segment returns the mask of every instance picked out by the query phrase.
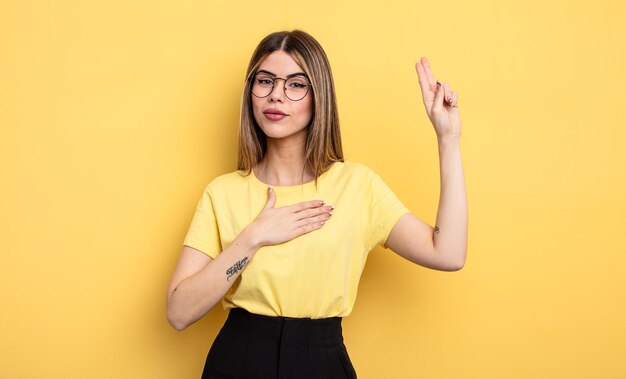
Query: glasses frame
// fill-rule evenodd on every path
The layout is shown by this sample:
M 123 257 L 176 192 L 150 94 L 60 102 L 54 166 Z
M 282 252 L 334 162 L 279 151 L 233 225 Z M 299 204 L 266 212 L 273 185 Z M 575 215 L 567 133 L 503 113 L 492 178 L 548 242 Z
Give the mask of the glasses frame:
M 312 89 L 312 85 L 307 77 L 303 75 L 299 74 L 293 76 L 289 76 L 286 78 L 275 77 L 264 72 L 267 76 L 272 78 L 272 87 L 268 94 L 264 96 L 258 96 L 253 92 L 253 88 L 256 82 L 256 78 L 259 73 L 259 71 L 252 76 L 250 91 L 252 95 L 258 98 L 265 98 L 271 95 L 275 88 L 277 79 L 280 79 L 284 81 L 283 92 L 286 98 L 287 98 L 291 101 L 300 101 L 305 98 L 308 94 L 310 89 Z M 290 79 L 296 77 L 303 77 L 310 83 L 306 84 L 307 90 L 305 94 L 301 98 L 297 100 L 290 98 L 287 94 L 286 82 Z

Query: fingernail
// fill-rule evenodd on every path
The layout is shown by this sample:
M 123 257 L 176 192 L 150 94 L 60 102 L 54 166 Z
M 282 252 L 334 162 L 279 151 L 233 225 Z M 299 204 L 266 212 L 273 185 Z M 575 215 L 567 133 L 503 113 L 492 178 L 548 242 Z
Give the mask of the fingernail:
M 268 190 L 270 191 L 274 191 L 273 190 L 271 186 L 268 186 Z

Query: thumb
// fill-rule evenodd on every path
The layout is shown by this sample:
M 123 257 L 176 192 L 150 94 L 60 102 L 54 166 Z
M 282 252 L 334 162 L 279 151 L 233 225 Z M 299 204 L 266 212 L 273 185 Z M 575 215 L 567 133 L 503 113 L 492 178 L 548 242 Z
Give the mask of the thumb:
M 269 209 L 274 207 L 276 201 L 276 197 L 274 191 L 271 186 L 268 186 L 268 198 L 265 206 L 264 209 Z

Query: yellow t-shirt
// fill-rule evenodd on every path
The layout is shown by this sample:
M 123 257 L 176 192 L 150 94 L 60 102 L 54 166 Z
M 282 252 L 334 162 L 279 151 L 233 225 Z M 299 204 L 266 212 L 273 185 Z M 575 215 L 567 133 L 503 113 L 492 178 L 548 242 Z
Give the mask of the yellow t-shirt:
M 363 164 L 348 161 L 335 163 L 318 178 L 317 189 L 314 181 L 296 186 L 273 186 L 276 196 L 275 208 L 309 200 L 322 200 L 335 207 L 332 216 L 322 228 L 284 243 L 260 248 L 222 300 L 225 309 L 240 307 L 253 313 L 272 316 L 303 317 L 307 318 L 344 317 L 351 313 L 356 297 L 358 285 L 369 251 L 378 244 L 383 245 L 393 227 L 400 217 L 409 211 L 378 175 Z M 208 184 L 199 202 L 184 243 L 214 258 L 233 241 L 240 232 L 255 219 L 267 201 L 267 184 L 262 183 L 253 173 L 245 177 L 240 170 L 216 177 Z

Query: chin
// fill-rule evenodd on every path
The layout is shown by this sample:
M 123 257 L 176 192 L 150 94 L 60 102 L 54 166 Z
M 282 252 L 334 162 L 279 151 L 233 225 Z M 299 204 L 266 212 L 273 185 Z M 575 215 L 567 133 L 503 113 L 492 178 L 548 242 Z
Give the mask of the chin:
M 285 125 L 273 125 L 271 126 L 259 126 L 267 138 L 278 139 L 283 139 L 292 137 L 295 138 L 301 136 L 305 139 L 307 132 L 307 127 L 295 130 Z

